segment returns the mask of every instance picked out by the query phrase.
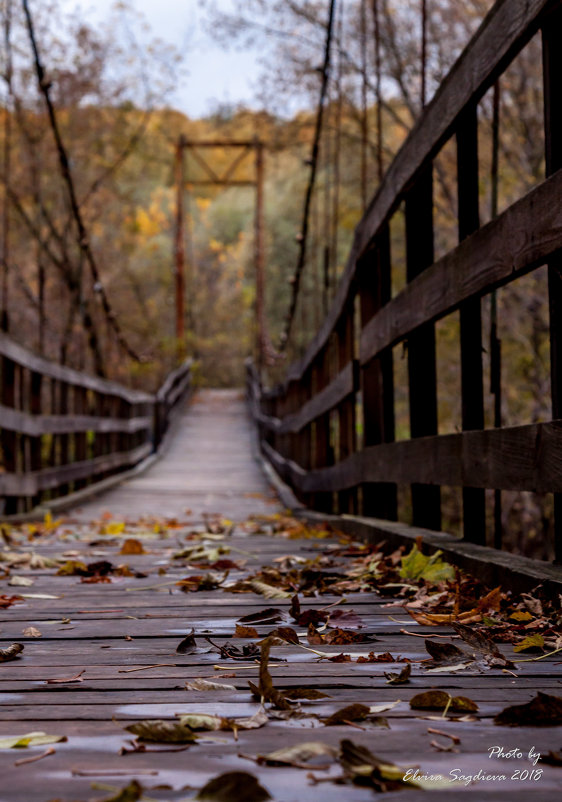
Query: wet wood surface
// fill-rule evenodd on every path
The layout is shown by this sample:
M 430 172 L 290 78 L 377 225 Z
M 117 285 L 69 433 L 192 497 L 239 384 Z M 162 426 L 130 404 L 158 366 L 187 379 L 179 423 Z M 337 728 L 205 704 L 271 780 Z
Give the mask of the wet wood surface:
M 309 647 L 305 627 L 297 626 L 289 617 L 290 599 L 267 599 L 254 593 L 235 593 L 222 589 L 185 594 L 175 582 L 207 571 L 174 556 L 179 550 L 201 542 L 198 535 L 212 529 L 205 545 L 231 549 L 227 556 L 241 566 L 227 575 L 230 583 L 289 554 L 304 559 L 317 557 L 338 538 L 300 540 L 254 532 L 245 522 L 251 515 L 271 516 L 282 512 L 252 454 L 251 431 L 242 399 L 233 392 L 206 391 L 195 398 L 167 455 L 148 472 L 67 515 L 65 525 L 11 545 L 0 543 L 0 551 L 32 552 L 43 557 L 125 565 L 144 576 L 110 576 L 111 582 L 88 584 L 75 575 L 59 576 L 53 567 L 12 566 L 11 574 L 34 580 L 30 587 L 10 586 L 8 575 L 0 580 L 0 595 L 22 595 L 22 600 L 1 612 L 0 649 L 19 641 L 25 648 L 20 659 L 0 664 L 0 738 L 42 730 L 68 739 L 53 746 L 55 753 L 33 763 L 14 765 L 19 758 L 41 755 L 46 748 L 0 749 L 1 802 L 71 802 L 108 799 L 135 777 L 143 786 L 148 800 L 188 800 L 212 777 L 228 771 L 251 771 L 277 802 L 370 800 L 372 789 L 312 780 L 307 769 L 260 766 L 248 759 L 287 746 L 317 740 L 337 747 L 342 739 L 351 739 L 385 760 L 447 778 L 455 768 L 466 778 L 479 772 L 507 779 L 466 781 L 434 792 L 441 801 L 469 795 L 473 800 L 558 800 L 562 789 L 562 768 L 538 763 L 543 772 L 538 780 L 517 779 L 533 766 L 527 757 L 531 748 L 542 753 L 562 748 L 562 727 L 497 727 L 492 718 L 507 705 L 531 701 L 538 690 L 561 696 L 560 654 L 542 660 L 517 664 L 516 672 L 468 669 L 460 673 L 431 673 L 426 670 L 423 634 L 455 635 L 449 627 L 420 627 L 401 606 L 403 600 L 372 594 L 301 596 L 302 610 L 329 607 L 355 611 L 371 643 Z M 308 688 L 323 691 L 328 697 L 300 704 L 307 717 L 284 721 L 271 719 L 263 728 L 238 732 L 237 742 L 231 732 L 202 733 L 198 741 L 182 752 L 165 752 L 150 743 L 147 753 L 119 754 L 132 737 L 123 727 L 142 719 L 174 719 L 178 712 L 205 712 L 228 717 L 253 715 L 261 706 L 251 696 L 247 680 L 258 682 L 258 662 L 223 658 L 204 636 L 221 645 L 229 641 L 241 648 L 254 641 L 232 638 L 238 618 L 271 607 L 279 609 L 284 624 L 296 628 L 301 644 L 327 655 L 351 654 L 351 662 L 333 663 L 291 643 L 273 648 L 270 668 L 275 688 Z M 470 697 L 480 708 L 472 721 L 461 721 L 457 715 L 410 709 L 411 696 L 431 687 Z M 327 727 L 318 719 L 354 702 L 372 706 L 401 701 L 385 713 L 387 727 L 364 722 Z M 406 686 L 389 686 L 384 671 L 399 671 L 406 663 L 356 663 L 357 655 L 390 653 L 412 661 L 412 678 Z M 196 692 L 184 687 L 197 677 L 233 685 L 234 690 Z M 494 745 L 519 749 L 523 757 L 502 761 L 488 757 Z M 429 799 L 433 793 L 409 789 L 382 795 L 397 800 Z M 194 629 L 198 650 L 191 654 L 176 653 L 179 642 Z M 142 542 L 146 554 L 119 554 L 127 537 Z M 336 763 L 328 770 L 310 768 L 316 779 L 336 778 L 341 772 Z M 256 624 L 260 639 L 280 624 Z M 427 731 L 430 727 L 460 738 L 460 744 Z M 456 752 L 438 751 L 431 741 L 456 748 Z M 42 633 L 37 638 L 23 633 L 30 625 Z M 517 658 L 509 644 L 501 646 L 506 657 Z M 76 682 L 52 683 L 78 676 Z

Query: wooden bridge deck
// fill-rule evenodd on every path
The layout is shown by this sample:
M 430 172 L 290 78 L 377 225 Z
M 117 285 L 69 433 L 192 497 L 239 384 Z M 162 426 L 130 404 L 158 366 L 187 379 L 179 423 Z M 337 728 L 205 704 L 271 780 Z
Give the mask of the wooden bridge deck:
M 497 669 L 428 675 L 416 661 L 427 659 L 423 639 L 400 631 L 454 633 L 445 627 L 429 629 L 408 620 L 404 611 L 386 607 L 390 599 L 350 592 L 343 603 L 338 596 L 300 597 L 304 609 L 318 609 L 340 601 L 340 609 L 355 611 L 376 643 L 318 647 L 325 653 L 352 653 L 352 662 L 318 662 L 316 655 L 291 645 L 273 649 L 271 674 L 276 687 L 307 687 L 322 691 L 330 697 L 302 705 L 305 712 L 325 716 L 353 702 L 371 706 L 402 700 L 386 713 L 389 729 L 365 723 L 324 727 L 316 718 L 272 719 L 262 728 L 239 732 L 236 742 L 231 732 L 206 733 L 184 752 L 162 751 L 150 743 L 144 753 L 118 754 L 132 737 L 123 727 L 144 718 L 173 720 L 177 712 L 203 712 L 233 717 L 252 715 L 260 707 L 251 697 L 247 680 L 257 681 L 257 664 L 221 658 L 202 638 L 206 634 L 221 645 L 233 634 L 237 618 L 273 606 L 287 614 L 291 600 L 218 590 L 184 594 L 174 582 L 203 572 L 172 558 L 178 548 L 199 543 L 186 537 L 223 518 L 242 522 L 252 514 L 267 515 L 281 512 L 250 450 L 251 431 L 241 398 L 229 391 L 200 393 L 190 408 L 167 455 L 147 473 L 70 513 L 65 525 L 30 540 L 16 533 L 3 550 L 119 564 L 125 563 L 147 576 L 112 577 L 111 583 L 83 583 L 78 576 L 61 576 L 51 567 L 12 566 L 10 575 L 34 579 L 32 587 L 10 586 L 7 577 L 0 580 L 0 595 L 22 594 L 25 600 L 2 611 L 2 648 L 14 641 L 25 644 L 20 659 L 0 664 L 0 738 L 37 731 L 66 736 L 68 741 L 54 745 L 55 753 L 35 762 L 16 765 L 18 759 L 40 755 L 48 748 L 0 749 L 0 801 L 43 802 L 50 800 L 135 800 L 137 796 L 117 797 L 115 792 L 136 777 L 151 800 L 191 799 L 211 777 L 230 771 L 250 771 L 278 802 L 369 800 L 373 791 L 354 785 L 312 784 L 306 769 L 260 766 L 243 758 L 308 741 L 338 745 L 343 738 L 368 747 L 376 756 L 401 765 L 419 765 L 425 773 L 446 777 L 455 767 L 465 775 L 503 775 L 507 778 L 446 787 L 438 792 L 440 800 L 456 799 L 459 791 L 476 799 L 527 799 L 530 792 L 542 800 L 560 799 L 562 768 L 537 763 L 543 774 L 536 780 L 511 778 L 533 768 L 527 757 L 530 748 L 543 753 L 562 747 L 562 727 L 497 727 L 491 719 L 508 704 L 531 701 L 538 689 L 558 696 L 561 685 L 557 655 L 538 662 L 518 663 L 516 675 Z M 336 540 L 290 539 L 226 526 L 228 531 L 207 541 L 208 545 L 230 547 L 228 558 L 246 563 L 228 579 L 238 578 L 289 553 L 303 559 L 317 556 Z M 472 698 L 480 709 L 472 721 L 429 711 L 439 721 L 424 719 L 424 711 L 411 711 L 408 702 L 413 695 L 433 686 Z M 405 664 L 357 663 L 355 656 L 373 651 L 412 659 L 412 677 L 407 685 L 387 685 L 383 671 L 398 671 Z M 186 691 L 185 682 L 203 677 L 235 686 L 235 691 Z M 523 757 L 500 761 L 488 758 L 488 750 L 494 745 L 519 749 Z M 175 647 L 194 628 L 199 651 L 178 655 Z M 146 554 L 120 554 L 126 536 L 143 542 Z M 415 800 L 427 792 L 406 789 L 387 796 Z M 338 777 L 342 769 L 335 763 L 329 771 L 314 770 L 315 777 Z M 460 738 L 459 744 L 427 732 L 432 727 Z M 438 751 L 431 743 L 435 739 L 456 752 Z M 40 638 L 22 634 L 29 625 L 40 631 Z M 76 682 L 52 683 L 52 679 L 69 679 L 83 672 Z M 258 625 L 262 637 L 277 625 Z M 296 627 L 305 646 L 305 626 Z M 251 641 L 233 640 L 240 648 Z M 243 799 L 239 793 L 223 799 Z M 130 521 L 121 532 L 119 522 Z M 514 658 L 510 645 L 503 650 Z

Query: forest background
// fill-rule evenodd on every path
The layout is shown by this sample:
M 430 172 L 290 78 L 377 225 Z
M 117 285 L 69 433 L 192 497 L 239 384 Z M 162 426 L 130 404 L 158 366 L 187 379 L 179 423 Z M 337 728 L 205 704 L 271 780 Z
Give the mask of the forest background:
M 78 14 L 64 14 L 57 0 L 2 0 L 2 100 L 0 121 L 1 227 L 1 320 L 3 329 L 24 345 L 54 360 L 152 390 L 178 358 L 174 324 L 174 243 L 176 208 L 174 149 L 180 135 L 190 140 L 258 138 L 265 143 L 266 319 L 272 351 L 283 336 L 302 242 L 304 197 L 309 181 L 323 70 L 329 3 L 323 0 L 235 0 L 233 13 L 221 13 L 211 0 L 200 0 L 215 38 L 226 47 L 256 47 L 263 53 L 256 81 L 260 88 L 252 109 L 224 103 L 203 119 L 190 119 L 167 103 L 182 74 L 182 56 L 163 42 L 140 45 L 134 3 L 118 2 L 106 24 L 93 27 Z M 336 7 L 306 245 L 306 259 L 286 356 L 269 370 L 272 382 L 304 350 L 327 311 L 346 260 L 355 227 L 389 163 L 441 81 L 492 5 L 491 0 L 427 0 L 425 48 L 421 44 L 420 0 L 347 0 Z M 254 245 L 255 189 L 238 187 L 222 189 L 189 185 L 205 175 L 197 159 L 187 152 L 185 196 L 186 308 L 186 352 L 196 358 L 199 383 L 215 386 L 242 385 L 244 357 L 253 352 L 256 339 Z M 493 92 L 488 93 L 479 104 L 480 213 L 483 223 L 544 178 L 543 108 L 539 42 L 533 39 L 507 71 L 499 87 L 498 183 L 493 185 Z M 544 268 L 483 299 L 485 366 L 489 372 L 490 311 L 495 303 L 502 350 L 502 419 L 505 426 L 549 419 L 549 347 Z M 437 323 L 440 433 L 461 428 L 458 314 Z M 455 189 L 456 151 L 451 141 L 435 161 L 435 253 L 438 258 L 458 242 Z M 551 519 L 548 500 L 515 493 L 503 512 L 540 539 Z M 405 284 L 404 219 L 400 208 L 392 219 L 392 291 L 395 295 Z M 408 399 L 403 393 L 406 362 L 402 349 L 394 349 L 398 439 L 409 436 Z M 233 158 L 219 146 L 204 154 L 219 174 Z M 231 177 L 242 181 L 253 174 L 251 157 L 241 162 Z M 486 393 L 486 426 L 493 425 L 493 395 Z M 460 502 L 450 503 L 450 529 Z

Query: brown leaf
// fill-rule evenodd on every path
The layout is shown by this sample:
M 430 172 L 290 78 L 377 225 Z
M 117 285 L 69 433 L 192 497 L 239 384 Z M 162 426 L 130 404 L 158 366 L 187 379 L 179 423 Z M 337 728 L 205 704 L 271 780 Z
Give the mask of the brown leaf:
M 17 595 L 9 596 L 2 594 L 0 597 L 0 609 L 6 609 L 14 604 L 19 601 L 25 601 L 22 597 Z
M 333 726 L 346 723 L 350 721 L 360 721 L 366 719 L 370 714 L 370 709 L 368 706 L 358 703 L 354 703 L 343 708 L 337 711 L 330 716 L 320 720 L 327 726 Z
M 327 632 L 324 637 L 324 644 L 343 645 L 354 643 L 361 643 L 372 642 L 378 639 L 365 633 L 360 633 L 337 628 Z
M 396 658 L 395 658 L 388 652 L 383 653 L 376 656 L 374 652 L 370 652 L 367 657 L 359 656 L 356 661 L 358 663 L 367 663 L 390 662 L 397 662 Z
M 247 627 L 236 623 L 235 631 L 233 637 L 244 639 L 258 638 L 259 635 L 255 628 L 251 627 Z
M 198 648 L 196 642 L 194 635 L 194 628 L 179 644 L 176 649 L 176 653 L 183 654 L 189 654 L 194 652 Z
M 41 631 L 35 627 L 31 626 L 27 626 L 22 632 L 23 636 L 37 638 L 42 637 Z
M 19 658 L 20 653 L 24 650 L 24 644 L 14 643 L 8 647 L 4 649 L 0 649 L 0 662 L 5 662 Z
M 295 619 L 298 625 L 308 627 L 311 623 L 315 626 L 326 622 L 329 614 L 323 610 L 309 609 L 299 614 L 298 618 Z
M 238 622 L 244 624 L 260 624 L 264 625 L 276 623 L 284 619 L 284 612 L 278 608 L 269 607 L 257 613 L 249 614 L 238 619 Z
M 281 692 L 286 699 L 297 700 L 301 699 L 312 700 L 316 700 L 326 698 L 332 698 L 328 695 L 315 689 L 307 688 L 292 688 L 290 689 L 282 689 Z
M 392 673 L 384 672 L 384 674 L 387 679 L 387 684 L 404 684 L 408 683 L 410 678 L 411 672 L 411 664 L 407 663 L 402 669 L 399 673 Z
M 459 661 L 467 658 L 467 654 L 453 644 L 437 642 L 425 639 L 424 643 L 427 651 L 433 659 L 433 664 L 441 666 L 458 663 Z
M 207 800 L 211 802 L 263 802 L 272 798 L 267 790 L 261 786 L 256 777 L 248 772 L 229 772 L 211 779 L 198 793 L 196 797 L 197 800 Z
M 501 711 L 494 719 L 494 723 L 498 725 L 517 726 L 557 726 L 562 724 L 562 697 L 559 697 L 538 692 L 536 697 L 526 704 L 510 706 Z
M 348 654 L 341 653 L 332 657 L 326 658 L 327 659 L 332 662 L 337 663 L 351 662 L 351 656 Z
M 141 741 L 148 741 L 168 743 L 189 743 L 197 741 L 197 737 L 191 728 L 183 725 L 179 722 L 174 721 L 154 720 L 144 720 L 125 727 L 125 729 L 133 734 Z
M 308 624 L 307 640 L 310 645 L 320 645 L 324 643 L 324 639 L 322 635 L 317 631 L 313 623 Z
M 324 761 L 328 759 L 329 763 L 332 763 L 337 754 L 337 750 L 333 747 L 322 742 L 303 742 L 288 747 L 284 747 L 267 754 L 257 756 L 256 761 L 259 765 L 278 766 L 288 766 L 307 769 L 314 768 L 320 768 L 313 762 L 320 759 Z M 330 767 L 327 765 L 322 767 L 328 769 Z
M 278 637 L 284 641 L 294 644 L 299 645 L 299 639 L 297 634 L 295 630 L 291 627 L 285 626 L 287 627 L 280 627 L 276 629 L 270 634 Z
M 452 697 L 447 692 L 439 690 L 429 690 L 416 695 L 410 700 L 410 707 L 413 709 L 446 709 L 456 712 L 476 712 L 478 708 L 477 704 L 467 697 L 461 696 Z
M 259 672 L 259 693 L 265 700 L 270 702 L 280 709 L 286 710 L 290 710 L 291 706 L 280 692 L 274 688 L 271 676 L 268 667 L 270 650 L 273 643 L 273 637 L 269 636 L 261 642 L 261 654 Z
M 132 555 L 145 554 L 147 553 L 142 543 L 137 539 L 131 538 L 127 538 L 124 542 L 118 554 L 125 555 Z
M 513 663 L 503 656 L 494 642 L 488 636 L 481 632 L 458 622 L 453 622 L 452 625 L 459 636 L 478 653 L 482 655 L 487 663 L 491 666 L 499 666 L 509 668 L 514 668 Z

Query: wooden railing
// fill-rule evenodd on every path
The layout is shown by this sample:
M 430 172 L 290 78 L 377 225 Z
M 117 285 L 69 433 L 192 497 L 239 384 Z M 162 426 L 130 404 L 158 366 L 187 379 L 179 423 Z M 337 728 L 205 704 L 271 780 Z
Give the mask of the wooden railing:
M 555 494 L 555 556 L 562 561 L 562 435 L 562 169 L 562 7 L 560 1 L 530 0 L 524 3 L 502 0 L 496 3 L 423 114 L 397 156 L 357 228 L 349 258 L 332 307 L 301 361 L 289 368 L 285 383 L 272 391 L 262 391 L 254 371 L 249 373 L 250 394 L 264 455 L 305 504 L 318 510 L 397 520 L 397 485 L 411 486 L 411 522 L 418 527 L 441 529 L 441 486 L 462 487 L 464 539 L 483 545 L 494 539 L 487 535 L 485 489 L 531 491 Z M 481 297 L 546 263 L 549 267 L 550 330 L 553 422 L 496 429 L 484 429 Z M 546 179 L 482 228 L 479 221 L 477 104 L 537 31 L 543 31 Z M 462 432 L 438 435 L 435 321 L 460 309 L 460 359 L 462 387 Z M 434 255 L 433 198 L 433 162 L 451 136 L 457 141 L 458 246 L 435 262 Z M 395 442 L 395 393 L 392 348 L 401 342 L 407 346 L 410 439 Z M 391 297 L 392 258 L 388 223 L 400 204 L 404 204 L 407 286 Z
M 29 352 L 4 334 L 0 334 L 0 515 L 16 515 L 29 511 L 43 502 L 66 495 L 135 466 L 159 448 L 167 429 L 190 390 L 191 365 L 189 361 L 170 374 L 156 396 L 128 389 L 117 384 L 52 363 Z

